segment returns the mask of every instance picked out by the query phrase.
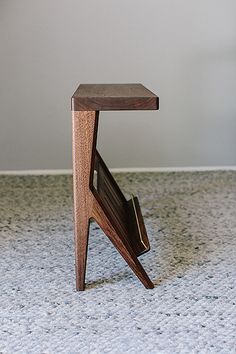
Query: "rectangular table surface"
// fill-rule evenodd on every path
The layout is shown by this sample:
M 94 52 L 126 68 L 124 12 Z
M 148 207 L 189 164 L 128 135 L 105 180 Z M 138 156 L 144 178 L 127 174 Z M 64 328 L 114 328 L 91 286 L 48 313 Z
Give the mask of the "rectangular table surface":
M 156 95 L 141 84 L 137 83 L 133 84 L 80 84 L 78 88 L 72 97 L 72 111 L 95 111 L 118 110 L 157 110 L 159 106 L 159 100 Z

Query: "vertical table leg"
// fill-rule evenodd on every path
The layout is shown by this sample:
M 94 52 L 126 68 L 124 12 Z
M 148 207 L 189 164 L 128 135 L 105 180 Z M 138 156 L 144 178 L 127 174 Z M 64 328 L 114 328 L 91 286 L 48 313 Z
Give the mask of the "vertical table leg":
M 73 156 L 73 185 L 74 207 L 75 258 L 76 278 L 76 290 L 84 290 L 85 286 L 85 278 L 89 229 L 89 225 L 92 212 L 93 196 L 91 192 L 90 187 L 92 180 L 93 167 L 95 155 L 97 133 L 98 121 L 98 112 L 92 111 L 72 111 L 72 134 Z

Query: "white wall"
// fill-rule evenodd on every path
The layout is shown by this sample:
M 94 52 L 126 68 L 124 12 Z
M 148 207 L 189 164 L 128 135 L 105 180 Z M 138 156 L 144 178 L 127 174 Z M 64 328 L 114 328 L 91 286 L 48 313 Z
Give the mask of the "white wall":
M 70 98 L 78 83 L 108 83 L 141 82 L 160 96 L 160 112 L 105 112 L 101 114 L 99 143 L 100 149 L 110 167 L 142 167 L 236 165 L 236 0 L 230 0 L 76 0 L 0 0 L 0 170 L 71 168 L 71 133 Z

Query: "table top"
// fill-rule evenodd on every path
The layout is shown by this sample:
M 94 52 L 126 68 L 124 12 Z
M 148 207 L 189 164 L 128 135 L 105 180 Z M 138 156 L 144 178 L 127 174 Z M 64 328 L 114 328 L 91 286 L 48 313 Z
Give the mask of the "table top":
M 153 93 L 141 84 L 139 82 L 134 84 L 80 84 L 72 97 L 72 111 L 96 111 L 119 110 L 157 110 L 159 107 L 159 98 Z

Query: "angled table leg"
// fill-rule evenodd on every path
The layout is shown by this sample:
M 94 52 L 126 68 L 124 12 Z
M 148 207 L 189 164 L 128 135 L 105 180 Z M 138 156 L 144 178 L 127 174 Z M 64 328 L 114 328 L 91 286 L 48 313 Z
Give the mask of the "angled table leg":
M 154 288 L 154 285 L 148 276 L 143 267 L 139 261 L 135 253 L 130 245 L 126 240 L 114 227 L 107 216 L 98 200 L 94 199 L 93 217 L 97 223 L 113 244 L 124 259 L 130 267 L 146 288 L 150 289 Z

